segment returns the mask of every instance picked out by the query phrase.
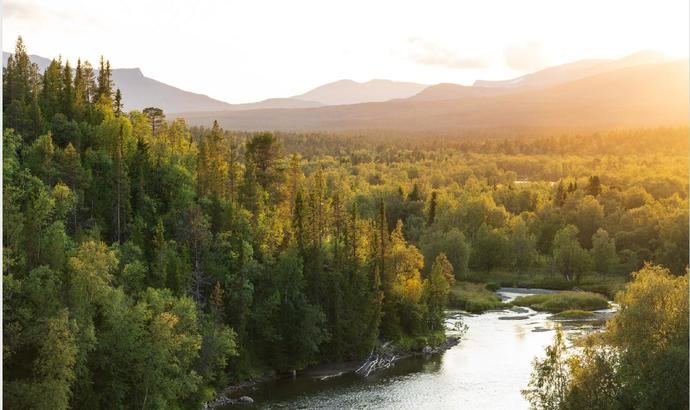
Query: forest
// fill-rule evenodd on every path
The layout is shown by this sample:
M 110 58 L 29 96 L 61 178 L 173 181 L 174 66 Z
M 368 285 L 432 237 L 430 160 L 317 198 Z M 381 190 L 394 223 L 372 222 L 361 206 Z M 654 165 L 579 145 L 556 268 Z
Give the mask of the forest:
M 526 278 L 539 273 L 575 286 L 586 277 L 617 277 L 626 280 L 648 262 L 665 266 L 669 281 L 685 274 L 688 263 L 688 128 L 623 129 L 583 134 L 571 131 L 551 135 L 503 137 L 480 134 L 460 136 L 252 133 L 225 131 L 215 123 L 205 127 L 189 127 L 182 118 L 169 119 L 160 108 L 126 111 L 127 96 L 113 89 L 109 62 L 102 58 L 96 70 L 88 61 L 53 61 L 43 74 L 31 64 L 21 37 L 3 73 L 3 345 L 4 396 L 6 408 L 197 408 L 230 383 L 256 376 L 300 370 L 315 364 L 362 359 L 385 340 L 413 349 L 444 342 L 444 312 L 451 286 L 458 282 L 506 271 Z

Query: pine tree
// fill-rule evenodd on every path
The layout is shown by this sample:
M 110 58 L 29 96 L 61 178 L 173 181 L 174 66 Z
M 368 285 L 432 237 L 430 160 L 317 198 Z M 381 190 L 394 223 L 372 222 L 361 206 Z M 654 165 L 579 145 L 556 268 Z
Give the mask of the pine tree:
M 409 193 L 407 197 L 408 201 L 418 201 L 422 200 L 420 191 L 418 185 L 415 183 L 413 186 L 413 190 Z
M 62 78 L 62 86 L 61 103 L 60 101 L 61 109 L 61 113 L 65 115 L 69 120 L 73 119 L 74 115 L 74 99 L 75 95 L 72 79 L 72 70 L 69 61 L 66 61 L 63 69 Z
M 95 98 L 95 102 L 105 105 L 110 106 L 112 105 L 112 90 L 113 84 L 111 76 L 111 70 L 109 61 L 104 60 L 103 56 L 101 56 L 98 76 L 96 93 Z
M 601 193 L 601 185 L 599 177 L 599 176 L 594 175 L 596 176 L 590 176 L 589 180 L 589 184 L 587 187 L 587 192 L 588 194 L 596 197 L 597 196 Z
M 113 107 L 115 115 L 119 117 L 121 115 L 123 107 L 122 98 L 121 92 L 119 88 L 116 91 L 114 102 L 114 107 Z
M 12 128 L 23 137 L 24 141 L 30 143 L 44 131 L 44 123 L 40 105 L 41 80 L 37 65 L 31 63 L 22 39 L 20 35 L 16 43 L 15 52 L 9 59 L 3 77 L 3 119 L 5 128 Z
M 431 199 L 429 205 L 429 209 L 427 221 L 427 225 L 430 226 L 434 224 L 436 217 L 437 197 L 437 193 L 435 190 L 433 193 L 432 191 Z
M 84 68 L 82 65 L 81 59 L 78 59 L 75 71 L 73 91 L 73 100 L 71 104 L 73 108 L 73 115 L 75 120 L 79 121 L 84 119 L 89 101 L 87 90 L 87 85 L 84 76 Z
M 378 272 L 381 277 L 385 276 L 386 268 L 385 263 L 388 238 L 386 211 L 384 199 L 382 197 L 379 201 L 377 225 L 378 233 L 377 242 L 376 240 L 378 250 L 379 268 Z
M 154 137 L 158 136 L 165 120 L 165 116 L 162 109 L 155 107 L 148 107 L 143 110 L 143 114 L 147 117 L 151 127 L 151 135 Z
M 305 209 L 302 190 L 298 190 L 295 197 L 295 201 L 292 219 L 293 230 L 296 243 L 301 255 L 305 256 L 305 250 L 306 246 L 305 239 L 306 234 L 305 229 Z

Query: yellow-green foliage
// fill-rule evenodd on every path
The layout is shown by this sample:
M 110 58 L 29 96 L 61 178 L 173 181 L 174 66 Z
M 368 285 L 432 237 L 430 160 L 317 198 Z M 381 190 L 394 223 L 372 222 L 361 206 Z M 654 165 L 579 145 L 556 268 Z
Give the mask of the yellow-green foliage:
M 482 284 L 478 284 L 466 282 L 458 282 L 450 289 L 448 306 L 474 313 L 479 313 L 487 310 L 504 308 L 506 304 L 502 303 L 501 298 L 494 292 L 488 289 Z
M 656 409 L 682 409 L 688 407 L 688 275 L 674 276 L 662 267 L 646 264 L 644 268 L 633 274 L 633 280 L 616 298 L 621 310 L 608 322 L 604 333 L 584 338 L 579 343 L 583 350 L 566 353 L 561 331 L 558 329 L 552 346 L 547 347 L 545 359 L 535 361 L 529 385 L 523 394 L 534 408 L 586 409 L 622 409 L 633 408 Z
M 217 391 L 234 378 L 255 374 L 257 369 L 288 371 L 322 361 L 358 360 L 370 353 L 378 340 L 402 341 L 411 346 L 442 338 L 443 310 L 452 279 L 611 292 L 633 271 L 649 260 L 682 275 L 688 263 L 688 219 L 687 128 L 641 129 L 571 136 L 566 129 L 548 137 L 509 129 L 480 135 L 404 135 L 400 134 L 314 135 L 229 132 L 217 126 L 188 127 L 184 120 L 168 118 L 156 107 L 124 113 L 129 97 L 113 90 L 109 63 L 102 59 L 96 72 L 86 61 L 73 67 L 55 59 L 41 76 L 20 39 L 3 75 L 3 177 L 4 371 L 10 408 L 120 408 L 199 408 L 211 388 Z M 465 309 L 476 311 L 503 306 L 496 295 L 476 284 L 455 286 L 449 300 Z M 589 294 L 563 294 L 538 300 L 533 306 L 553 311 L 606 307 L 605 298 Z M 655 317 L 659 312 L 638 311 L 641 318 Z M 648 329 L 668 334 L 672 328 Z M 505 280 L 493 272 L 508 272 Z

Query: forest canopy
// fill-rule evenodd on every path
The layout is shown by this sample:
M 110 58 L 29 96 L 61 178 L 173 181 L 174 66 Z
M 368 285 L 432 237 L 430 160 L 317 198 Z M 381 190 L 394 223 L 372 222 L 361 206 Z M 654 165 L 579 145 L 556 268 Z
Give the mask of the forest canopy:
M 500 271 L 554 275 L 574 284 L 588 274 L 626 276 L 650 261 L 663 266 L 673 275 L 684 275 L 688 262 L 687 128 L 617 130 L 599 134 L 512 138 L 475 138 L 282 134 L 226 132 L 216 124 L 190 128 L 182 118 L 169 119 L 156 107 L 126 112 L 127 96 L 113 89 L 109 62 L 102 58 L 96 70 L 89 62 L 53 60 L 43 74 L 31 63 L 21 38 L 3 73 L 3 284 L 5 404 L 8 408 L 190 408 L 210 399 L 229 382 L 270 372 L 286 372 L 318 363 L 362 359 L 381 341 L 395 341 L 419 347 L 443 341 L 443 312 L 451 284 L 469 274 Z

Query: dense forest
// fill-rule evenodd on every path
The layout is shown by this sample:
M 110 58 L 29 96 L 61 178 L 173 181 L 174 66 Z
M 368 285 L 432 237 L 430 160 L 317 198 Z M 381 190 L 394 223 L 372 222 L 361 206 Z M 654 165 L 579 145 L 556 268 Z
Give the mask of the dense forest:
M 3 73 L 3 231 L 4 397 L 7 408 L 194 408 L 231 382 L 272 372 L 287 372 L 318 363 L 361 359 L 384 340 L 412 349 L 444 341 L 443 314 L 451 284 L 472 274 L 506 271 L 528 276 L 537 272 L 575 283 L 588 274 L 626 276 L 649 261 L 665 266 L 673 275 L 684 275 L 688 262 L 688 217 L 687 128 L 620 130 L 599 134 L 525 138 L 323 135 L 227 132 L 217 125 L 189 128 L 181 117 L 170 121 L 159 108 L 126 112 L 127 96 L 112 88 L 109 62 L 101 58 L 97 71 L 87 62 L 54 61 L 40 74 L 20 40 Z

